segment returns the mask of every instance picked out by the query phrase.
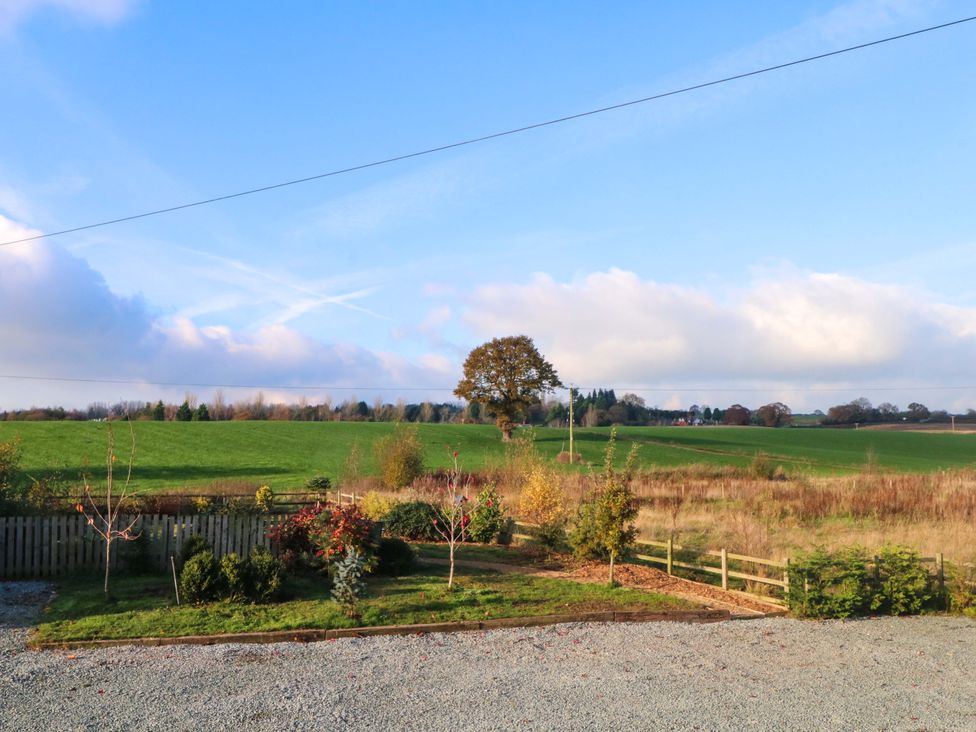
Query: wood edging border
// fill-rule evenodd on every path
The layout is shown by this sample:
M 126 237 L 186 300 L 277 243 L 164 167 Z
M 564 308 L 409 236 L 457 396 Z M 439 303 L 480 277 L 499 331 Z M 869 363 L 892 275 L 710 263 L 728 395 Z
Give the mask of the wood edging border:
M 455 621 L 421 624 L 374 626 L 334 629 L 313 629 L 167 637 L 146 637 L 123 639 L 28 642 L 29 649 L 39 651 L 105 648 L 129 645 L 152 647 L 174 645 L 212 645 L 233 643 L 256 644 L 287 642 L 308 642 L 390 635 L 421 635 L 429 633 L 444 633 L 516 628 L 538 627 L 559 624 L 582 622 L 622 623 L 627 622 L 663 622 L 710 623 L 731 620 L 731 614 L 729 610 L 706 609 L 681 611 L 615 611 L 490 619 L 477 621 Z

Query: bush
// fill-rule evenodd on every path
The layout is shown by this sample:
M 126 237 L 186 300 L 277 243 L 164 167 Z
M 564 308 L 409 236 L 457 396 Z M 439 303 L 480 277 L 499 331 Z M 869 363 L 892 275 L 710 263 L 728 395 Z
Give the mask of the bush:
M 247 563 L 247 594 L 250 599 L 256 602 L 266 602 L 277 598 L 281 593 L 284 570 L 282 564 L 265 547 L 256 547 L 252 551 Z
M 313 522 L 310 533 L 316 556 L 329 561 L 345 556 L 350 546 L 368 558 L 371 553 L 375 523 L 360 512 L 359 507 L 355 505 L 326 504 Z
M 958 566 L 952 566 L 948 573 L 948 600 L 950 609 L 955 612 L 960 612 L 968 616 L 976 618 L 976 564 L 971 563 Z
M 928 573 L 914 550 L 899 546 L 887 546 L 880 549 L 873 572 L 869 571 L 867 553 L 860 547 L 849 547 L 830 553 L 822 549 L 794 558 L 789 567 L 790 589 L 788 600 L 791 611 L 802 617 L 831 618 L 844 618 L 876 612 L 898 615 L 920 612 L 936 598 Z
M 919 612 L 935 598 L 928 572 L 922 564 L 916 551 L 907 547 L 899 546 L 886 546 L 879 549 L 876 581 L 877 586 L 871 605 L 872 610 L 893 615 L 915 614 Z
M 183 601 L 194 603 L 201 603 L 219 599 L 224 590 L 220 565 L 211 551 L 205 550 L 190 556 L 184 564 L 179 580 L 181 597 Z
M 433 504 L 421 501 L 411 501 L 398 504 L 387 514 L 384 523 L 384 528 L 389 534 L 416 541 L 440 541 L 442 538 L 435 528 L 434 523 L 439 517 L 439 512 Z
M 375 571 L 378 574 L 390 576 L 402 576 L 411 574 L 416 568 L 416 554 L 413 548 L 401 539 L 393 537 L 384 537 L 379 543 L 377 550 L 377 565 Z
M 864 549 L 859 547 L 848 547 L 833 553 L 820 549 L 796 557 L 790 562 L 789 573 L 790 589 L 788 597 L 788 604 L 791 611 L 800 617 L 821 618 L 846 618 L 866 613 L 870 607 L 872 597 L 871 584 L 866 565 L 867 557 Z
M 209 543 L 203 536 L 194 534 L 187 538 L 182 545 L 178 561 L 178 565 L 180 569 L 184 568 L 187 563 L 190 559 L 198 554 L 211 551 L 211 547 Z
M 319 492 L 328 492 L 332 487 L 332 482 L 330 478 L 326 476 L 315 476 L 308 479 L 305 484 L 306 488 Z
M 248 569 L 248 563 L 240 558 L 236 553 L 231 553 L 224 556 L 220 561 L 220 568 L 224 593 L 232 599 L 243 599 L 249 595 Z
M 255 494 L 255 505 L 258 510 L 263 513 L 269 513 L 272 511 L 274 502 L 274 494 L 272 489 L 267 485 L 262 485 L 257 490 Z
M 384 495 L 374 491 L 370 491 L 359 501 L 359 505 L 362 512 L 371 519 L 375 521 L 382 521 L 391 510 L 397 505 L 398 501 L 393 497 Z
M 424 473 L 423 450 L 416 430 L 397 425 L 394 434 L 380 439 L 374 445 L 375 456 L 380 467 L 381 479 L 385 487 L 396 490 L 407 486 Z
M 149 540 L 149 536 L 143 529 L 134 540 L 123 542 L 120 553 L 127 571 L 134 574 L 146 574 L 156 570 L 152 555 L 152 548 Z
M 569 542 L 577 558 L 603 561 L 609 559 L 609 552 L 600 535 L 597 523 L 597 504 L 593 501 L 587 501 L 580 506 L 576 523 L 569 535 Z
M 536 465 L 530 471 L 520 493 L 519 513 L 522 519 L 539 525 L 537 532 L 537 539 L 544 547 L 555 548 L 564 543 L 566 518 L 565 505 L 565 495 L 554 472 L 540 465 Z
M 472 540 L 479 543 L 490 543 L 496 538 L 503 525 L 504 514 L 500 498 L 493 484 L 489 484 L 478 494 L 476 506 L 471 513 L 471 518 L 467 530 Z
M 307 506 L 286 517 L 284 521 L 268 531 L 268 538 L 277 544 L 280 553 L 297 559 L 312 554 L 315 550 L 312 535 L 317 517 L 331 504 L 318 504 L 313 506 Z

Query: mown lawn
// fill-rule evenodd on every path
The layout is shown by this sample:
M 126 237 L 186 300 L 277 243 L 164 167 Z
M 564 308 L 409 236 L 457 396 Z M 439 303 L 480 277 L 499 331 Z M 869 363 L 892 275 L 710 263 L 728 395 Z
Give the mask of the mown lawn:
M 150 492 L 185 489 L 205 490 L 215 484 L 270 485 L 277 490 L 298 489 L 313 475 L 339 476 L 354 445 L 359 449 L 363 474 L 378 472 L 372 446 L 379 438 L 391 434 L 395 426 L 385 423 L 222 422 L 218 423 L 136 422 L 137 450 L 133 487 Z M 619 430 L 624 453 L 628 442 L 640 442 L 639 463 L 643 468 L 667 468 L 695 463 L 747 467 L 759 450 L 768 453 L 772 462 L 792 471 L 818 474 L 847 473 L 859 470 L 871 454 L 879 467 L 898 471 L 923 472 L 976 465 L 976 434 L 937 434 L 859 430 L 737 428 L 718 427 L 626 427 Z M 105 423 L 43 422 L 4 422 L 0 424 L 0 441 L 22 439 L 22 471 L 35 477 L 57 472 L 72 482 L 88 467 L 96 478 L 104 473 Z M 458 450 L 464 470 L 478 471 L 504 462 L 506 449 L 492 425 L 421 425 L 417 425 L 429 468 L 448 467 L 452 451 Z M 587 461 L 600 465 L 610 428 L 577 429 L 575 447 Z M 567 429 L 536 428 L 536 443 L 541 455 L 552 458 L 569 445 Z M 117 438 L 123 454 L 127 440 L 124 425 L 117 425 Z M 585 466 L 561 465 L 560 470 L 588 470 Z
M 240 632 L 336 628 L 530 616 L 610 610 L 637 610 L 658 611 L 696 608 L 694 604 L 662 594 L 560 580 L 459 568 L 456 590 L 446 588 L 446 567 L 425 566 L 419 574 L 398 578 L 370 578 L 358 620 L 345 616 L 331 599 L 323 582 L 315 578 L 290 578 L 287 589 L 292 599 L 263 605 L 225 601 L 198 606 L 175 604 L 171 579 L 164 576 L 120 576 L 113 578 L 110 598 L 106 600 L 97 577 L 84 577 L 58 582 L 57 595 L 45 612 L 33 638 L 36 642 L 144 637 L 163 637 Z

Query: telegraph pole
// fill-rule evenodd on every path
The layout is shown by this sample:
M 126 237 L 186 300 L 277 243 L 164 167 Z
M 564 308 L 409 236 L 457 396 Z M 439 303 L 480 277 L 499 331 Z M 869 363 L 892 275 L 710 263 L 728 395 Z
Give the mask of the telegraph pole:
M 569 391 L 569 453 L 570 451 L 569 460 L 570 465 L 574 463 L 574 438 L 573 399 L 573 388 L 570 384 Z

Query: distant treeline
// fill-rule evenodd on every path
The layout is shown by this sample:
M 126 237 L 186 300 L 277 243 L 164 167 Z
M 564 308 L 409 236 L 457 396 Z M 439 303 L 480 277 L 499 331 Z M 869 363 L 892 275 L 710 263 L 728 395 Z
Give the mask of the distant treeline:
M 92 403 L 85 410 L 50 407 L 0 411 L 0 421 L 84 421 L 129 418 L 142 421 L 227 421 L 231 420 L 408 422 L 421 423 L 489 423 L 493 420 L 478 403 L 432 402 L 408 403 L 402 400 L 394 404 L 376 400 L 372 404 L 354 398 L 335 404 L 329 399 L 314 405 L 304 398 L 295 403 L 267 402 L 260 392 L 254 399 L 228 403 L 218 391 L 210 402 L 205 403 L 188 394 L 181 404 L 123 401 L 112 404 Z M 726 424 L 783 427 L 794 424 L 794 414 L 786 404 L 775 402 L 751 409 L 737 403 L 720 409 L 695 404 L 686 409 L 665 409 L 647 406 L 644 399 L 630 392 L 618 399 L 613 389 L 600 389 L 585 393 L 574 393 L 572 412 L 574 424 L 586 427 L 617 425 L 642 426 Z M 970 409 L 964 414 L 953 415 L 943 410 L 933 411 L 913 401 L 905 411 L 887 402 L 874 407 L 865 397 L 848 403 L 831 407 L 826 414 L 819 410 L 805 419 L 804 424 L 837 425 L 904 422 L 947 423 L 953 419 L 976 422 L 976 410 Z M 547 400 L 529 408 L 524 416 L 526 425 L 569 426 L 570 404 L 555 400 Z

